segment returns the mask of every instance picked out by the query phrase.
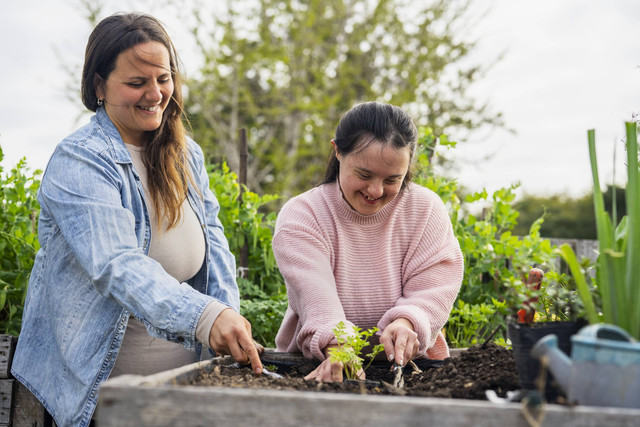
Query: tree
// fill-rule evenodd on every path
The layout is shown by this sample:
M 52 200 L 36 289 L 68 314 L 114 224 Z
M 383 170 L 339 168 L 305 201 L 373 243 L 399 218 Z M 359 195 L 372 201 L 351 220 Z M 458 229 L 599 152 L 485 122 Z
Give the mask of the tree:
M 596 227 L 592 194 L 589 193 L 579 198 L 571 198 L 564 195 L 554 195 L 549 197 L 525 196 L 515 204 L 515 208 L 521 213 L 518 224 L 514 230 L 514 234 L 522 235 L 526 234 L 531 224 L 544 213 L 545 219 L 540 230 L 541 235 L 550 238 L 596 239 Z M 624 188 L 616 187 L 616 224 L 626 212 Z M 604 194 L 605 203 L 611 215 L 613 215 L 613 187 L 608 187 Z
M 250 155 L 248 169 L 249 185 L 254 191 L 280 194 L 283 201 L 321 181 L 334 130 L 341 114 L 358 102 L 373 100 L 385 101 L 407 108 L 420 125 L 430 125 L 436 134 L 453 132 L 457 129 L 474 129 L 484 125 L 502 125 L 501 115 L 490 112 L 487 104 L 480 104 L 467 94 L 468 88 L 485 73 L 490 65 L 469 65 L 466 60 L 475 43 L 464 40 L 464 28 L 470 21 L 464 14 L 469 2 L 438 0 L 428 3 L 399 0 L 255 0 L 251 1 L 228 1 L 224 11 L 217 10 L 213 17 L 208 16 L 202 4 L 194 9 L 195 23 L 193 31 L 204 58 L 204 65 L 198 74 L 187 81 L 186 106 L 195 138 L 203 147 L 210 162 L 227 161 L 232 170 L 238 171 L 237 138 L 239 127 L 246 127 L 249 132 Z

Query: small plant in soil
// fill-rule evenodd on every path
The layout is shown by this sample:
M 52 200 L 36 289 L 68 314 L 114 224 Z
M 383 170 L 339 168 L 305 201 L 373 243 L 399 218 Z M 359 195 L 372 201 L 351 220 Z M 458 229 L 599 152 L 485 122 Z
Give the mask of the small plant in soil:
M 355 382 L 349 381 L 320 383 L 314 380 L 302 379 L 316 368 L 319 362 L 299 356 L 295 364 L 283 363 L 281 371 L 283 378 L 276 379 L 262 375 L 255 376 L 249 367 L 233 368 L 222 365 L 216 365 L 199 371 L 196 377 L 185 377 L 184 382 L 177 381 L 181 384 L 238 388 L 259 388 L 264 389 L 376 395 L 396 395 L 422 397 L 433 397 L 463 399 L 487 400 L 485 390 L 494 390 L 499 397 L 506 397 L 506 392 L 520 389 L 512 350 L 489 343 L 485 346 L 474 346 L 464 351 L 457 357 L 453 357 L 443 360 L 441 365 L 421 368 L 422 372 L 406 373 L 405 386 L 401 389 L 391 386 L 395 375 L 388 363 L 374 362 L 367 371 L 368 382 Z
M 361 356 L 362 350 L 370 344 L 369 338 L 380 329 L 376 327 L 366 330 L 353 326 L 353 334 L 347 334 L 345 323 L 340 321 L 333 330 L 332 330 L 338 343 L 338 347 L 332 348 L 328 351 L 331 362 L 342 362 L 344 367 L 345 375 L 349 380 L 358 380 L 358 372 L 366 371 L 377 354 L 384 350 L 384 346 L 381 344 L 375 345 L 370 353 L 366 354 L 364 357 L 370 360 L 364 368 L 363 365 L 365 359 Z

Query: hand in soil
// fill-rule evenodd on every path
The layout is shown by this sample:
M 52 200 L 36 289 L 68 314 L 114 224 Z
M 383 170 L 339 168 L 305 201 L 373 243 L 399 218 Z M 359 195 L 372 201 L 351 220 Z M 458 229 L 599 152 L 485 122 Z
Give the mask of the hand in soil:
M 343 382 L 343 374 L 344 366 L 342 362 L 332 362 L 328 357 L 315 369 L 309 374 L 304 377 L 304 380 L 315 380 L 319 382 Z M 358 371 L 358 378 L 365 379 L 365 375 L 363 370 Z
M 389 361 L 394 362 L 402 366 L 407 362 L 412 359 L 418 354 L 420 346 L 417 333 L 413 329 L 413 324 L 405 318 L 399 318 L 387 326 L 381 334 L 380 343 L 384 345 L 385 352 Z
M 223 355 L 230 354 L 236 362 L 243 364 L 249 362 L 255 374 L 262 374 L 262 364 L 260 358 L 260 351 L 252 337 L 250 323 L 241 315 L 231 309 L 225 309 L 219 314 L 212 327 L 209 336 L 209 343 L 211 348 L 218 354 Z

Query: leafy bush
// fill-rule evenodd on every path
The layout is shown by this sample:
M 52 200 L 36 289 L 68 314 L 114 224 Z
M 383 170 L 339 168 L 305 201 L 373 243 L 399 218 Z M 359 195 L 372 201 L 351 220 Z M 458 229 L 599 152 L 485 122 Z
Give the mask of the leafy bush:
M 504 302 L 507 309 L 496 312 L 496 318 L 502 321 L 509 313 L 509 308 L 519 309 L 527 294 L 516 292 L 522 288 L 523 280 L 531 267 L 536 266 L 550 270 L 554 268 L 552 261 L 555 256 L 550 241 L 541 237 L 539 232 L 543 217 L 534 222 L 527 235 L 521 237 L 513 235 L 512 231 L 517 223 L 519 212 L 513 207 L 517 185 L 499 189 L 490 195 L 484 190 L 464 196 L 462 203 L 459 195 L 461 191 L 456 180 L 436 175 L 431 166 L 431 157 L 438 154 L 435 148 L 437 143 L 446 149 L 454 148 L 457 144 L 443 135 L 437 138 L 430 128 L 420 127 L 419 132 L 416 175 L 414 181 L 436 192 L 448 207 L 454 231 L 459 241 L 464 258 L 464 276 L 458 299 L 476 310 L 494 305 L 493 301 Z M 447 330 L 456 331 L 452 337 L 447 336 L 448 342 L 460 340 L 460 336 L 475 336 L 468 331 L 472 324 L 476 324 L 471 315 L 455 315 L 450 321 Z M 472 206 L 481 203 L 484 208 L 481 216 L 472 213 Z M 462 321 L 462 325 L 456 325 L 456 321 Z M 459 331 L 467 331 L 461 335 Z
M 252 328 L 252 334 L 255 340 L 268 347 L 275 347 L 275 338 L 283 319 L 288 303 L 286 292 L 280 292 L 270 295 L 259 289 L 259 287 L 246 279 L 238 278 L 238 284 L 243 296 L 240 301 L 241 313 L 244 317 L 250 321 Z
M 554 271 L 550 271 L 544 277 L 540 291 L 534 296 L 538 296 L 538 301 L 531 304 L 536 312 L 536 316 L 535 321 L 574 321 L 587 319 L 587 313 L 584 305 L 578 293 L 575 280 L 571 275 Z M 594 283 L 589 283 L 589 290 L 594 300 L 596 307 L 601 308 L 601 299 L 599 290 Z M 586 272 L 590 276 L 588 271 L 595 270 L 595 265 L 590 259 L 585 257 L 580 264 L 580 268 Z
M 39 206 L 36 195 L 40 182 L 39 177 L 42 171 L 36 170 L 31 174 L 24 158 L 7 174 L 3 174 L 4 168 L 0 165 L 0 333 L 17 336 L 21 330 L 22 313 L 28 282 L 34 259 L 35 254 L 39 247 L 37 236 L 37 222 L 39 210 Z M 0 164 L 4 157 L 3 151 L 0 147 Z
M 446 328 L 446 336 L 449 343 L 452 347 L 459 348 L 464 348 L 479 344 L 482 341 L 497 328 L 503 325 L 502 316 L 504 316 L 506 304 L 495 299 L 490 303 L 473 304 L 465 303 L 462 299 L 458 299 L 451 312 Z
M 220 217 L 232 252 L 238 257 L 247 242 L 249 267 L 238 280 L 241 296 L 241 312 L 252 324 L 255 337 L 267 345 L 273 345 L 276 334 L 287 306 L 287 301 L 282 278 L 277 267 L 271 247 L 271 242 L 276 213 L 263 214 L 259 210 L 278 196 L 260 196 L 245 189 L 242 204 L 239 199 L 240 189 L 236 176 L 224 165 L 210 167 L 210 184 L 221 205 Z M 40 183 L 41 171 L 37 170 L 30 175 L 24 158 L 6 176 L 0 164 L 0 333 L 18 335 L 21 327 L 22 310 L 35 254 L 39 248 L 37 237 L 37 220 L 39 213 L 39 206 L 36 196 Z M 0 163 L 3 159 L 3 154 L 0 146 Z
M 231 252 L 235 254 L 238 267 L 238 281 L 241 297 L 241 314 L 251 322 L 254 337 L 264 345 L 270 347 L 275 345 L 275 337 L 287 307 L 287 299 L 283 279 L 279 271 L 272 249 L 272 239 L 276 218 L 276 212 L 263 213 L 262 211 L 268 203 L 278 199 L 278 195 L 268 195 L 260 196 L 237 183 L 237 175 L 230 170 L 226 163 L 222 164 L 210 166 L 209 171 L 210 185 L 221 206 L 219 216 L 229 243 Z M 241 266 L 241 254 L 243 250 L 247 251 L 248 264 L 245 271 Z

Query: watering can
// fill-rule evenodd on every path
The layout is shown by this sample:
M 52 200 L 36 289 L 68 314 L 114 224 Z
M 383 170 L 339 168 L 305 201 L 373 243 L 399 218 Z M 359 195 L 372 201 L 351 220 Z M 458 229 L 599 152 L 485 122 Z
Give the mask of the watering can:
M 566 394 L 570 403 L 593 406 L 605 406 L 635 408 L 640 408 L 640 343 L 636 341 L 624 330 L 614 325 L 606 324 L 596 324 L 583 327 L 577 334 L 571 337 L 572 347 L 570 359 L 558 347 L 557 335 L 549 335 L 538 340 L 531 350 L 531 355 L 545 364 L 545 359 L 552 374 L 558 384 Z

